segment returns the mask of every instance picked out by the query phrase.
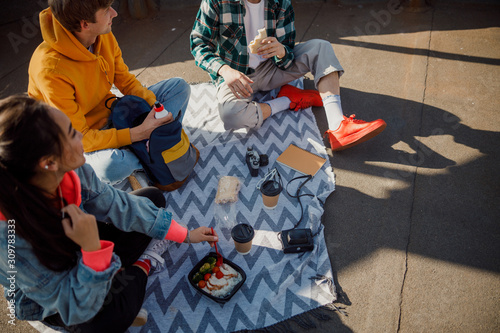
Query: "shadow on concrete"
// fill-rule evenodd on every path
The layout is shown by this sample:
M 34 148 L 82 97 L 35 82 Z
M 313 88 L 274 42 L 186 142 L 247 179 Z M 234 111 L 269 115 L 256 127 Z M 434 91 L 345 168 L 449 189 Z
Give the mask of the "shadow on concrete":
M 328 198 L 336 204 L 326 204 L 327 209 L 325 215 L 331 217 L 326 223 L 327 244 L 337 244 L 347 237 L 351 243 L 347 249 L 329 247 L 334 271 L 338 271 L 382 248 L 391 248 L 457 264 L 495 272 L 500 272 L 500 226 L 500 210 L 498 206 L 500 189 L 500 176 L 497 169 L 500 164 L 500 150 L 497 144 L 500 140 L 500 133 L 474 129 L 461 123 L 460 119 L 445 110 L 393 97 L 367 93 L 350 89 L 342 89 L 343 103 L 363 110 L 363 118 L 369 119 L 382 118 L 388 123 L 386 130 L 376 138 L 362 145 L 334 154 L 331 160 L 334 171 L 343 170 L 356 174 L 369 175 L 405 183 L 402 189 L 391 189 L 384 198 L 376 198 L 354 189 L 337 185 L 336 191 Z M 421 141 L 432 139 L 435 147 L 446 135 L 454 141 L 446 147 L 465 146 L 476 151 L 466 162 L 458 163 L 440 154 Z M 411 215 L 396 219 L 398 198 L 412 196 L 420 206 L 411 207 Z M 406 233 L 400 230 L 406 223 L 411 230 L 406 248 L 399 239 Z M 402 142 L 416 152 L 401 151 L 392 147 Z M 412 119 L 422 119 L 422 124 L 411 124 Z M 408 113 L 417 112 L 417 117 Z M 322 117 L 319 111 L 317 117 Z
M 398 46 L 356 41 L 338 40 L 338 44 L 382 51 L 415 55 L 427 56 L 433 58 L 438 58 L 448 60 L 453 60 L 463 62 L 468 62 L 482 64 L 500 66 L 500 59 L 464 55 L 453 53 L 434 51 L 426 49 L 410 48 Z
M 364 36 L 418 32 L 428 31 L 431 26 L 433 31 L 486 29 L 500 26 L 496 17 L 500 16 L 500 5 L 480 4 L 479 8 L 486 13 L 486 19 L 475 19 L 462 9 L 456 11 L 453 6 L 440 10 L 440 18 L 433 18 L 433 10 L 423 13 L 410 13 L 403 11 L 391 15 L 386 4 L 378 2 L 359 5 L 336 5 L 331 2 L 314 1 L 308 2 L 306 6 L 298 1 L 293 1 L 296 11 L 297 41 L 302 41 L 309 31 L 316 31 L 314 25 L 320 15 L 330 11 L 335 15 L 341 14 L 340 21 L 322 31 L 316 38 L 328 39 L 331 43 L 390 52 L 428 56 L 437 58 L 492 65 L 500 65 L 500 59 L 468 55 L 400 46 L 379 44 L 362 40 Z M 153 17 L 142 20 L 135 20 L 129 17 L 119 2 L 114 5 L 121 14 L 114 21 L 114 32 L 120 44 L 127 66 L 138 75 L 147 68 L 157 68 L 161 71 L 160 66 L 174 63 L 181 64 L 188 62 L 194 67 L 194 61 L 189 49 L 189 35 L 199 6 L 189 6 L 178 8 L 164 8 Z M 0 18 L 0 33 L 4 47 L 0 55 L 0 62 L 4 65 L 0 71 L 0 98 L 27 91 L 28 78 L 27 74 L 28 64 L 32 53 L 42 40 L 36 13 L 45 8 L 46 0 L 40 0 L 25 6 L 10 1 L 4 8 L 8 8 Z M 208 77 L 197 74 L 189 79 L 190 82 L 199 77 L 200 81 L 206 81 Z M 478 4 L 459 4 L 460 7 L 474 6 L 477 10 Z M 28 15 L 27 8 L 34 13 Z
M 363 144 L 344 151 L 334 153 L 330 160 L 335 173 L 360 175 L 364 179 L 382 179 L 373 181 L 373 186 L 387 187 L 387 181 L 392 184 L 383 197 L 373 196 L 356 189 L 337 184 L 336 190 L 327 200 L 324 213 L 325 236 L 338 292 L 338 304 L 351 305 L 350 297 L 344 291 L 336 274 L 354 264 L 371 257 L 379 250 L 391 249 L 458 265 L 494 272 L 500 272 L 500 227 L 498 223 L 500 219 L 500 176 L 497 169 L 500 164 L 499 132 L 474 129 L 462 123 L 460 118 L 445 110 L 420 103 L 384 95 L 368 93 L 352 89 L 341 88 L 342 103 L 347 110 L 360 110 L 361 119 L 369 120 L 381 118 L 387 122 L 387 129 L 377 137 Z M 461 162 L 449 158 L 433 147 L 439 147 L 440 143 L 469 155 Z M 326 119 L 322 108 L 313 108 L 321 132 L 326 131 Z M 305 79 L 305 89 L 313 89 L 313 81 Z M 404 205 L 411 201 L 411 208 Z M 325 146 L 330 147 L 326 138 Z
M 381 3 L 365 4 L 361 7 L 354 5 L 342 5 L 336 6 L 318 1 L 309 2 L 307 7 L 297 5 L 298 0 L 291 3 L 302 10 L 296 11 L 297 29 L 297 42 L 302 42 L 309 29 L 310 25 L 314 25 L 316 17 L 326 10 L 336 11 L 341 10 L 348 15 L 344 22 L 348 23 L 328 37 L 319 37 L 330 41 L 333 44 L 338 44 L 378 50 L 383 51 L 426 56 L 444 59 L 495 65 L 500 65 L 500 59 L 474 56 L 432 50 L 412 48 L 368 42 L 350 40 L 346 38 L 388 34 L 411 33 L 429 31 L 429 25 L 421 18 L 432 16 L 432 13 L 408 13 L 403 11 L 405 15 L 391 14 Z M 432 20 L 432 31 L 463 30 L 469 30 L 486 29 L 500 26 L 500 22 L 493 17 L 500 16 L 500 6 L 489 4 L 481 4 L 485 11 L 490 11 L 491 20 L 477 20 L 463 14 L 463 10 L 458 13 L 464 17 L 456 17 L 452 24 L 449 19 L 440 19 Z M 184 51 L 165 57 L 161 55 L 149 63 L 149 65 L 159 66 L 174 62 L 192 61 L 193 58 L 189 50 L 189 37 L 184 40 Z M 169 16 L 172 12 L 179 11 L 179 15 L 173 15 L 188 24 L 182 26 L 183 32 L 189 34 L 199 6 L 190 6 L 182 9 L 182 14 L 179 9 L 171 9 Z M 136 25 L 142 22 L 125 17 L 123 23 L 127 25 Z M 443 15 L 457 15 L 456 11 L 451 9 Z M 349 25 L 349 17 L 355 17 L 356 21 Z M 126 40 L 130 40 L 124 35 L 116 38 Z M 164 8 L 160 16 L 170 11 Z M 171 26 L 165 26 L 165 30 L 168 34 Z M 411 22 L 406 22 L 409 15 L 413 17 Z M 461 6 L 473 6 L 473 4 L 461 4 Z M 394 26 L 399 26 L 399 31 L 395 31 Z M 305 21 L 308 25 L 303 25 L 300 21 Z M 376 30 L 369 28 L 378 25 Z M 162 58 L 168 59 L 168 62 L 162 61 Z M 169 52 L 168 48 L 163 52 Z M 130 69 L 136 69 L 133 65 Z M 141 29 L 140 25 L 136 28 Z
M 313 37 L 325 39 L 334 44 L 398 53 L 427 56 L 442 59 L 493 65 L 500 65 L 500 58 L 470 55 L 394 45 L 381 44 L 362 39 L 374 35 L 397 34 L 408 34 L 425 31 L 478 30 L 499 27 L 500 6 L 487 3 L 450 3 L 435 1 L 434 5 L 439 8 L 439 15 L 435 15 L 433 9 L 423 13 L 409 13 L 405 10 L 389 8 L 388 4 L 378 1 L 349 5 L 336 5 L 331 1 L 312 1 L 305 5 L 299 1 L 293 1 L 296 11 L 297 42 L 303 41 L 310 31 L 319 32 Z M 155 16 L 142 20 L 132 19 L 123 8 L 124 4 L 117 1 L 114 6 L 121 14 L 114 20 L 114 32 L 120 44 L 127 64 L 132 71 L 175 63 L 194 62 L 189 49 L 189 33 L 199 6 L 167 8 L 163 6 Z M 0 32 L 3 48 L 0 54 L 0 62 L 4 65 L 0 71 L 0 95 L 4 97 L 10 94 L 27 91 L 27 66 L 34 50 L 42 40 L 37 19 L 39 11 L 46 7 L 46 0 L 39 0 L 26 3 L 9 1 L 0 17 Z M 315 23 L 323 21 L 328 12 L 340 17 L 330 26 L 315 30 Z M 480 20 L 463 8 L 470 8 L 482 15 Z

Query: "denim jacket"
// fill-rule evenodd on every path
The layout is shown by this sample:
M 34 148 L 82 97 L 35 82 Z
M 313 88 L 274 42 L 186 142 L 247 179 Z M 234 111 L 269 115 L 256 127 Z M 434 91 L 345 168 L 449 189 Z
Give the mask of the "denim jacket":
M 55 272 L 42 265 L 36 257 L 30 244 L 19 236 L 15 236 L 15 220 L 0 221 L 0 282 L 4 287 L 4 294 L 9 304 L 9 309 L 15 309 L 16 317 L 22 320 L 40 320 L 58 312 L 66 326 L 86 322 L 95 316 L 101 308 L 110 289 L 113 276 L 121 267 L 120 258 L 114 253 L 110 265 L 106 270 L 98 272 L 83 264 L 80 253 L 77 265 L 71 269 L 63 272 Z M 84 212 L 95 216 L 97 220 L 113 224 L 119 229 L 126 231 L 137 231 L 158 239 L 165 238 L 172 219 L 171 213 L 157 207 L 147 198 L 131 195 L 100 182 L 91 167 L 86 164 L 75 171 L 80 178 L 82 201 L 80 207 Z

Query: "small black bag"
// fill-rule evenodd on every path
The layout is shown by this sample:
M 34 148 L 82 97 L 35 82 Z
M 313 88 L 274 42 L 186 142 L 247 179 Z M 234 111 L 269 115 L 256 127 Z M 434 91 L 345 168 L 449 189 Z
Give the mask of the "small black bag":
M 167 191 L 172 191 L 181 187 L 188 178 L 195 166 L 199 158 L 199 151 L 191 144 L 187 135 L 182 128 L 181 122 L 179 120 L 180 112 L 176 119 L 153 130 L 149 139 L 135 142 L 130 145 L 131 150 L 135 153 L 141 162 L 146 172 L 157 188 Z M 151 106 L 143 99 L 139 97 L 131 95 L 127 95 L 116 99 L 109 108 L 111 112 L 110 118 L 114 127 L 118 129 L 131 128 L 140 125 L 151 111 Z M 106 103 L 107 106 L 109 98 Z

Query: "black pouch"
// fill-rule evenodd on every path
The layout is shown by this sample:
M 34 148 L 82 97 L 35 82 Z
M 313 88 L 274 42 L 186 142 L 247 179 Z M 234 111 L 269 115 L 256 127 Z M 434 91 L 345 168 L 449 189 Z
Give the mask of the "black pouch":
M 280 236 L 283 248 L 283 253 L 297 253 L 311 251 L 314 249 L 313 237 L 311 229 L 299 229 L 296 228 L 292 229 L 284 230 L 280 232 Z

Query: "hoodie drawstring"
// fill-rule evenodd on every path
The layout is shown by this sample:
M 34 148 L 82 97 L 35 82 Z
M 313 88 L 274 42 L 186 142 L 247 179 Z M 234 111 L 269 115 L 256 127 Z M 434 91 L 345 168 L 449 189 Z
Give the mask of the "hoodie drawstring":
M 108 76 L 108 72 L 109 66 L 107 62 L 105 60 L 100 54 L 98 57 L 97 55 L 98 62 L 99 60 L 100 69 L 105 73 L 108 83 L 109 83 L 111 87 L 112 85 Z

